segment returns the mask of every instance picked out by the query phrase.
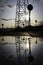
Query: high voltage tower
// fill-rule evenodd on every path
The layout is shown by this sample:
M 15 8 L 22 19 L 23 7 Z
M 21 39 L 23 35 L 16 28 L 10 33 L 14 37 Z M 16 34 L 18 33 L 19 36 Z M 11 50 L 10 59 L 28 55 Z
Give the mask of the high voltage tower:
M 21 22 L 23 27 L 25 24 L 23 22 L 27 23 L 26 22 L 26 15 L 28 15 L 27 6 L 29 3 L 29 1 L 27 0 L 17 0 L 16 9 L 16 17 L 15 22 L 16 20 L 15 24 L 15 28 L 16 26 L 20 26 Z

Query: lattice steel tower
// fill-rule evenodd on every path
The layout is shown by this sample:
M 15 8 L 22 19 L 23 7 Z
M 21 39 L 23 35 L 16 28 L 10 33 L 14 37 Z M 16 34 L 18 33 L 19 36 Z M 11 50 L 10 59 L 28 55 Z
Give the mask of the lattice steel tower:
M 16 20 L 15 18 L 16 23 L 15 21 L 15 26 L 20 26 L 21 21 L 22 23 L 22 26 L 24 26 L 24 23 L 23 22 L 26 22 L 26 17 L 24 16 L 28 15 L 27 6 L 29 4 L 28 0 L 17 0 L 16 9 Z

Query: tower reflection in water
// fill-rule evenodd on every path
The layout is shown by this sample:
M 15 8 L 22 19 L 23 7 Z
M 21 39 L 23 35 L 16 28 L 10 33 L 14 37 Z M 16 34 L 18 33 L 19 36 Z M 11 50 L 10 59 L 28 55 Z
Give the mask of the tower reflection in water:
M 34 60 L 34 58 L 31 53 L 31 38 L 24 38 L 26 37 L 20 38 L 19 36 L 15 38 L 16 42 L 15 44 L 16 44 L 17 57 L 17 63 L 18 65 L 21 64 L 19 65 L 23 64 L 21 65 L 31 64 Z M 28 51 L 27 49 L 28 46 Z M 29 51 L 28 53 L 26 52 Z
M 2 47 L 3 50 L 1 52 L 5 52 L 5 54 L 4 54 L 5 57 L 8 57 L 6 58 L 6 62 L 7 60 L 11 63 L 10 61 L 12 60 L 13 61 L 14 60 L 14 61 L 17 65 L 34 65 L 36 63 L 37 64 L 38 61 L 40 61 L 40 59 L 38 60 L 37 58 L 40 58 L 41 56 L 39 50 L 40 50 L 40 45 L 42 45 L 42 44 L 40 44 L 42 40 L 39 39 L 39 38 L 36 37 L 34 38 L 29 36 L 15 36 L 15 37 L 6 37 L 6 36 L 5 37 L 4 36 L 0 37 L 0 41 L 2 42 L 0 43 L 0 49 Z M 6 55 L 6 52 L 7 52 L 7 55 Z M 13 58 L 15 57 L 16 59 Z M 39 62 L 41 64 L 41 62 Z M 37 41 L 39 41 L 37 42 Z M 38 44 L 36 45 L 36 44 Z M 43 48 L 41 47 L 41 48 Z M 9 50 L 8 49 L 9 48 Z M 37 56 L 37 55 L 39 55 Z M 5 49 L 4 49 L 5 48 Z M 41 49 L 42 50 L 42 49 Z M 38 51 L 38 52 L 37 52 Z M 1 54 L 1 53 L 0 53 Z M 39 53 L 39 54 L 38 53 Z M 2 54 L 3 55 L 3 54 Z M 6 56 L 5 56 L 6 55 Z M 13 59 L 13 60 L 12 60 Z M 42 60 L 42 59 L 41 59 Z M 13 63 L 13 62 L 12 62 Z M 17 62 L 17 63 L 16 62 Z

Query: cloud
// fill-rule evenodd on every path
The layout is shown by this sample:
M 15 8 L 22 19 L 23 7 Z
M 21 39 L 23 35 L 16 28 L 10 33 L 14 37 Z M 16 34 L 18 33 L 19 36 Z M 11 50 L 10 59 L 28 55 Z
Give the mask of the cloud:
M 2 5 L 0 5 L 0 7 L 5 7 Z
M 0 3 L 5 2 L 5 0 L 0 0 Z
M 12 20 L 16 20 L 14 19 L 7 19 L 1 18 L 1 20 L 6 20 L 4 21 Z
M 40 22 L 39 25 L 43 25 L 43 21 L 38 21 Z
M 13 5 L 6 5 L 11 8 L 15 8 L 17 6 Z
M 0 0 L 0 7 L 4 7 L 5 5 L 6 0 Z
M 9 5 L 7 6 L 12 8 L 12 5 Z
M 3 20 L 8 21 L 8 19 L 1 18 L 3 19 L 0 20 Z

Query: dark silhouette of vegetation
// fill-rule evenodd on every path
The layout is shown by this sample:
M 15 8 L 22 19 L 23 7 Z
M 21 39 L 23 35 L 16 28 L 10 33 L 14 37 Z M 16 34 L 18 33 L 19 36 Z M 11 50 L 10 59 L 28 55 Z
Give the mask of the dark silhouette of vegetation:
M 37 20 L 35 20 L 36 25 L 34 26 L 37 26 Z
M 30 19 L 31 12 L 33 8 L 33 7 L 30 3 L 27 7 L 27 8 L 29 12 L 29 24 L 30 26 L 31 17 Z
M 30 3 L 27 7 L 27 8 L 30 12 L 33 8 L 33 7 Z
M 2 29 L 4 25 L 5 24 L 2 24 Z
M 19 27 L 13 28 L 0 28 L 0 33 L 1 37 L 3 35 L 19 35 L 24 34 L 22 32 L 26 33 L 24 32 L 26 32 L 32 36 L 42 36 L 43 38 L 43 25 L 39 26 L 27 26 L 23 28 Z M 20 33 L 19 34 L 19 32 L 20 32 Z M 37 32 L 37 33 L 36 34 L 36 32 Z

